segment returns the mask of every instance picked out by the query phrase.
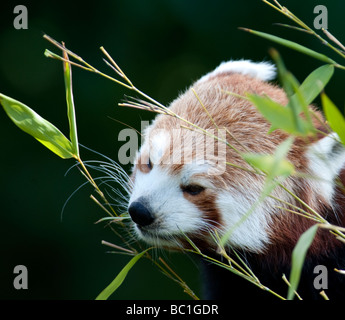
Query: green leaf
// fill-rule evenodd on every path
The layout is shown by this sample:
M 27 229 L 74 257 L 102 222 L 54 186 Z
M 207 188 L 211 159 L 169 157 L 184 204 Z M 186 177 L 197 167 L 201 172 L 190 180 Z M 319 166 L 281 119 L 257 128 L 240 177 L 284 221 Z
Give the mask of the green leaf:
M 247 31 L 253 34 L 274 42 L 305 54 L 314 58 L 330 64 L 337 64 L 335 61 L 323 54 L 321 54 L 317 52 L 306 47 L 289 40 L 284 39 L 273 35 L 262 32 L 257 31 L 243 28 L 243 30 Z
M 64 70 L 64 76 L 66 96 L 67 107 L 67 111 L 69 123 L 70 134 L 71 144 L 72 142 L 73 153 L 79 157 L 79 149 L 77 132 L 77 128 L 74 103 L 72 85 L 72 71 L 71 64 L 65 61 L 63 62 Z M 65 60 L 69 61 L 68 55 L 65 50 L 63 53 Z
M 289 100 L 288 104 L 284 106 L 274 101 L 268 97 L 263 97 L 255 95 L 249 95 L 249 98 L 267 120 L 271 123 L 271 127 L 269 133 L 277 129 L 281 129 L 291 134 L 301 136 L 305 136 L 316 133 L 313 125 L 310 113 L 309 104 L 310 99 L 313 99 L 316 92 L 315 88 L 311 89 L 311 85 L 314 81 L 316 76 L 320 76 L 323 82 L 326 83 L 331 76 L 333 67 L 329 68 L 329 66 L 311 74 L 301 86 L 299 84 L 296 78 L 286 68 L 279 54 L 274 48 L 270 52 L 277 66 L 280 79 L 285 92 Z
M 315 98 L 319 95 L 331 78 L 334 72 L 334 66 L 329 64 L 320 67 L 313 71 L 304 81 L 301 85 L 299 89 L 303 96 L 307 105 L 311 104 Z
M 292 116 L 288 109 L 284 106 L 274 101 L 268 97 L 265 97 L 257 95 L 248 95 L 249 100 L 254 104 L 265 118 L 271 123 L 274 130 L 278 128 L 290 133 L 295 133 L 295 126 L 293 125 L 293 121 Z
M 328 122 L 333 131 L 337 133 L 343 145 L 344 144 L 345 146 L 345 121 L 344 117 L 339 110 L 334 104 L 328 97 L 325 93 L 321 93 L 321 99 L 325 115 Z
M 261 198 L 263 199 L 270 194 L 275 187 L 283 180 L 293 173 L 295 169 L 294 168 L 293 164 L 286 159 L 288 153 L 290 149 L 293 142 L 293 137 L 289 137 L 289 138 L 282 142 L 276 149 L 273 155 L 267 155 L 248 153 L 246 154 L 242 154 L 243 158 L 250 164 L 266 173 L 266 178 L 264 186 L 261 194 Z M 278 177 L 281 179 L 276 179 Z
M 123 282 L 125 279 L 128 273 L 131 269 L 136 263 L 147 251 L 151 249 L 150 247 L 132 258 L 111 283 L 96 297 L 96 300 L 107 300 L 111 294 L 113 294 Z
M 297 243 L 292 253 L 292 266 L 289 280 L 290 284 L 288 291 L 287 299 L 292 300 L 297 289 L 300 279 L 301 273 L 306 255 L 307 252 L 314 239 L 318 228 L 318 224 L 315 224 L 302 234 Z
M 34 111 L 22 103 L 5 95 L 0 94 L 0 101 L 6 113 L 17 126 L 25 132 L 31 135 L 53 152 L 62 158 L 71 158 L 75 156 L 71 142 L 52 124 L 40 116 Z
M 278 70 L 279 77 L 285 92 L 289 100 L 289 101 L 286 107 L 290 110 L 294 124 L 294 126 L 298 133 L 303 135 L 309 133 L 311 127 L 312 127 L 310 118 L 309 113 L 308 107 L 303 96 L 299 90 L 299 84 L 296 78 L 287 70 L 283 61 L 279 54 L 275 49 L 271 49 L 270 52 L 277 66 Z M 304 123 L 299 114 L 303 111 L 305 113 L 308 125 Z M 291 98 L 294 96 L 293 100 Z
M 301 118 L 298 123 L 300 124 L 300 128 L 298 128 L 291 109 L 278 103 L 267 97 L 256 95 L 248 95 L 249 100 L 254 104 L 265 118 L 270 122 L 272 126 L 270 131 L 273 131 L 277 129 L 281 129 L 291 134 L 298 135 L 305 135 L 311 131 L 310 127 L 306 121 Z
M 280 162 L 276 164 L 275 156 L 271 155 L 265 155 L 252 153 L 248 153 L 243 155 L 243 158 L 249 163 L 255 167 L 266 173 L 269 173 L 274 171 L 274 175 L 279 176 L 283 175 L 283 176 L 291 174 L 294 170 L 294 167 L 288 160 L 284 159 L 280 161 Z

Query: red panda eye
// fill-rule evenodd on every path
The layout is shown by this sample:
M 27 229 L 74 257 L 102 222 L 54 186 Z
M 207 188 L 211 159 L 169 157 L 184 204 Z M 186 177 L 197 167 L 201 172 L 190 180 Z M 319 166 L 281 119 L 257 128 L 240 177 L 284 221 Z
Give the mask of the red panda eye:
M 194 196 L 200 194 L 203 190 L 204 192 L 205 188 L 201 186 L 193 184 L 189 184 L 191 185 L 181 186 L 182 191 L 189 194 Z

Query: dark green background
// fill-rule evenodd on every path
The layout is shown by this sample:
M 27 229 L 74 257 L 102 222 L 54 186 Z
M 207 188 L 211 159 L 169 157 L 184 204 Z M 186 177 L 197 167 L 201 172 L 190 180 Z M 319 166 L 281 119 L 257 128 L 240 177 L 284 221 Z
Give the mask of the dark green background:
M 273 44 L 242 31 L 238 27 L 247 27 L 287 37 L 315 49 L 330 53 L 332 57 L 341 60 L 311 36 L 272 25 L 276 22 L 290 23 L 288 20 L 260 1 L 184 0 L 117 0 L 84 2 L 62 1 L 1 2 L 0 7 L 0 92 L 22 101 L 68 134 L 62 67 L 60 63 L 44 57 L 45 47 L 57 51 L 41 37 L 44 32 L 61 41 L 65 41 L 68 47 L 97 67 L 112 73 L 102 61 L 99 48 L 102 44 L 139 88 L 162 103 L 167 104 L 192 82 L 225 60 L 244 58 L 256 60 L 270 59 L 267 51 Z M 129 258 L 125 256 L 106 253 L 108 248 L 101 245 L 101 239 L 120 244 L 110 229 L 93 223 L 105 215 L 89 198 L 92 189 L 84 188 L 69 201 L 62 216 L 61 211 L 66 200 L 76 188 L 85 181 L 75 168 L 65 177 L 65 172 L 74 164 L 73 160 L 61 160 L 14 125 L 0 109 L 0 201 L 0 299 L 93 299 L 112 280 Z M 140 120 L 152 119 L 154 114 L 116 107 L 118 102 L 129 92 L 105 79 L 78 69 L 74 69 L 74 90 L 80 143 L 100 152 L 116 160 L 119 146 L 117 139 L 119 131 L 126 127 L 110 119 L 115 118 L 139 129 Z M 188 298 L 177 285 L 163 276 L 150 262 L 142 260 L 136 265 L 123 285 L 112 297 L 118 299 L 147 299 Z M 282 2 L 311 26 L 314 18 L 313 9 L 316 4 L 325 4 L 329 12 L 329 30 L 344 42 L 344 1 L 289 1 Z M 300 81 L 321 63 L 293 51 L 277 46 L 287 66 Z M 187 256 L 166 253 L 165 257 L 181 276 L 199 293 L 197 263 Z M 344 101 L 344 72 L 338 70 L 326 90 L 342 110 Z M 28 267 L 30 289 L 17 291 L 13 287 L 13 268 L 20 263 Z M 13 26 L 13 10 L 16 4 L 26 4 L 29 16 L 29 30 L 16 30 Z M 82 150 L 83 160 L 95 159 L 95 155 Z

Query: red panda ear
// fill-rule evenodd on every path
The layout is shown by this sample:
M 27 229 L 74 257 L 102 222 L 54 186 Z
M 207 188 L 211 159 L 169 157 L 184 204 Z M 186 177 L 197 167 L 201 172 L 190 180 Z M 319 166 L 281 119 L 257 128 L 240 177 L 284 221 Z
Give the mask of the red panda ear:
M 226 62 L 221 63 L 216 69 L 202 77 L 199 81 L 203 82 L 208 80 L 209 78 L 214 77 L 220 74 L 224 74 L 237 73 L 250 76 L 256 78 L 266 81 L 274 79 L 276 76 L 276 69 L 274 65 L 268 62 L 259 62 L 257 63 L 250 60 L 239 60 L 235 61 L 231 60 Z

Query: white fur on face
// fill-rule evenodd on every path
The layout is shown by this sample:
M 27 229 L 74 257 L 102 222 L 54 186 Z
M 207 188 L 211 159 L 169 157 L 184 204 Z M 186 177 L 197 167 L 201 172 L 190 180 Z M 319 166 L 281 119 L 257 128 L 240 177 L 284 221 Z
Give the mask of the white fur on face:
M 265 246 L 270 241 L 266 230 L 268 229 L 269 213 L 264 210 L 264 205 L 260 204 L 252 211 L 252 207 L 255 202 L 255 199 L 249 199 L 241 193 L 236 194 L 236 193 L 225 191 L 219 193 L 217 200 L 217 205 L 221 213 L 221 216 L 223 220 L 225 233 L 230 231 L 230 235 L 228 239 L 228 244 L 235 247 L 242 248 L 255 252 L 260 252 Z M 247 197 L 251 194 L 250 190 L 248 188 Z
M 140 197 L 144 197 L 146 203 L 154 215 L 156 219 L 152 226 L 148 226 L 147 232 L 143 233 L 139 228 L 135 228 L 137 233 L 143 240 L 153 244 L 164 245 L 175 245 L 169 239 L 182 235 L 181 231 L 186 234 L 196 236 L 208 228 L 207 224 L 203 218 L 203 212 L 196 207 L 196 205 L 186 199 L 180 187 L 180 184 L 197 183 L 206 187 L 212 188 L 212 182 L 207 178 L 198 176 L 193 179 L 193 174 L 203 172 L 206 168 L 190 168 L 193 166 L 188 165 L 177 175 L 170 175 L 169 172 L 156 165 L 149 173 L 137 172 L 133 190 L 129 203 L 131 203 Z M 245 248 L 251 251 L 258 252 L 262 250 L 269 241 L 268 235 L 266 231 L 268 227 L 269 214 L 264 209 L 262 205 L 257 208 L 247 218 L 246 215 L 255 201 L 255 199 L 249 199 L 240 193 L 236 194 L 227 190 L 216 190 L 217 196 L 216 205 L 221 217 L 223 224 L 218 231 L 225 232 L 235 227 L 227 243 L 239 248 Z
M 135 226 L 135 231 L 143 240 L 156 245 L 163 245 L 167 246 L 176 244 L 176 237 L 183 237 L 183 234 L 190 235 L 199 235 L 201 231 L 208 230 L 209 223 L 203 218 L 203 212 L 193 203 L 185 198 L 181 186 L 185 186 L 191 184 L 197 184 L 206 188 L 212 187 L 211 179 L 203 179 L 202 175 L 208 173 L 210 166 L 207 161 L 200 159 L 187 159 L 180 171 L 175 171 L 173 175 L 169 170 L 169 165 L 175 164 L 174 162 L 162 163 L 162 158 L 171 148 L 175 150 L 171 144 L 171 138 L 168 131 L 161 129 L 155 129 L 153 125 L 145 131 L 145 142 L 138 155 L 139 158 L 141 153 L 149 155 L 152 166 L 151 170 L 144 172 L 136 170 L 134 183 L 129 202 L 129 206 L 140 198 L 154 217 L 154 222 L 148 226 L 141 227 Z M 178 145 L 177 152 L 181 153 L 181 145 Z
M 129 204 L 137 200 L 138 198 L 143 197 L 149 209 L 155 217 L 155 221 L 149 226 L 144 229 L 148 232 L 144 234 L 138 227 L 135 231 L 145 240 L 150 243 L 169 244 L 161 239 L 182 236 L 181 230 L 184 234 L 193 233 L 204 228 L 204 223 L 202 219 L 202 212 L 193 204 L 184 197 L 180 186 L 182 178 L 180 175 L 172 176 L 165 170 L 158 166 L 154 166 L 150 172 L 144 173 L 138 170 L 136 174 L 133 190 L 130 199 Z
M 166 130 L 160 129 L 156 129 L 149 132 L 150 138 L 150 143 L 151 145 L 149 149 L 149 155 L 150 159 L 153 164 L 157 164 L 167 149 L 170 148 L 171 138 L 169 134 Z
M 182 236 L 181 230 L 184 234 L 196 236 L 209 227 L 203 216 L 203 212 L 193 203 L 184 197 L 181 186 L 195 183 L 204 187 L 212 189 L 216 197 L 215 205 L 220 215 L 222 225 L 219 231 L 225 232 L 233 230 L 228 240 L 228 244 L 235 247 L 246 249 L 253 252 L 261 252 L 270 242 L 269 234 L 271 218 L 274 213 L 274 203 L 268 199 L 258 206 L 251 213 L 247 215 L 260 193 L 258 185 L 253 189 L 253 185 L 243 186 L 242 190 L 224 189 L 215 190 L 212 181 L 212 176 L 205 175 L 209 169 L 209 165 L 205 163 L 196 163 L 185 164 L 180 171 L 173 174 L 169 171 L 169 165 L 154 164 L 152 169 L 145 173 L 137 169 L 134 185 L 129 204 L 143 197 L 149 209 L 155 217 L 153 224 L 145 227 L 144 231 L 136 227 L 137 234 L 147 242 L 157 245 L 173 246 L 177 244 L 174 239 Z M 334 191 L 334 180 L 344 166 L 345 160 L 345 149 L 336 141 L 337 137 L 334 133 L 310 146 L 307 153 L 310 172 L 318 178 L 311 181 L 313 191 L 323 195 L 326 201 L 331 204 Z M 159 163 L 160 158 L 169 144 L 165 138 L 165 134 L 162 130 L 157 136 L 151 139 L 150 155 Z M 148 152 L 148 142 L 141 149 Z M 279 197 L 284 198 L 284 194 Z

